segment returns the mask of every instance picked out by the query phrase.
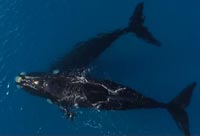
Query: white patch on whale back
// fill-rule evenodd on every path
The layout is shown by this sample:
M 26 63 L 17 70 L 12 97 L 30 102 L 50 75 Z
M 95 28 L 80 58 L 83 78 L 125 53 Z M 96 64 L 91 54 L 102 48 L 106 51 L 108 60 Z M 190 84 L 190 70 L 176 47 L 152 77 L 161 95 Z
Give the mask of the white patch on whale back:
M 38 85 L 39 81 L 34 81 L 34 84 L 37 85 Z
M 106 85 L 98 83 L 90 83 L 92 84 L 103 87 L 105 89 L 110 93 L 112 94 L 116 94 L 121 91 L 126 89 L 126 87 L 115 89 L 117 90 L 113 90 L 107 87 Z
M 55 71 L 54 69 L 52 73 L 54 74 L 58 74 L 60 72 L 57 68 Z
M 124 87 L 122 88 L 116 89 L 115 92 L 117 93 L 121 91 L 126 89 L 126 87 Z
M 75 103 L 74 106 L 75 108 L 79 108 L 79 107 L 78 103 Z
M 76 83 L 83 83 L 84 84 L 88 82 L 86 78 L 83 76 L 76 76 L 76 79 L 73 80 L 75 81 L 71 82 L 75 84 Z
M 25 76 L 26 79 L 37 79 L 41 77 L 35 77 L 29 76 Z
M 53 104 L 53 102 L 49 99 L 45 100 L 50 104 Z
M 22 75 L 22 76 L 27 74 L 25 72 L 21 72 L 20 75 Z

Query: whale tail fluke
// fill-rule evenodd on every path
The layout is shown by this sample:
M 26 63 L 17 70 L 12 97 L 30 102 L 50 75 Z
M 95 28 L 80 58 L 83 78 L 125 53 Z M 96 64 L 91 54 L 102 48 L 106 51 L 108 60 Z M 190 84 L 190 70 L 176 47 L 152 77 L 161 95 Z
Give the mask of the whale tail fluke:
M 131 32 L 135 33 L 137 37 L 142 39 L 149 43 L 154 44 L 152 45 L 160 46 L 161 44 L 148 30 L 148 28 L 144 26 L 144 20 L 145 18 L 143 14 L 144 3 L 142 2 L 137 5 L 133 15 L 131 16 L 130 20 L 129 25 L 126 29 L 127 32 Z
M 184 89 L 183 90 L 179 95 L 174 98 L 171 102 L 167 104 L 167 108 L 171 115 L 175 121 L 179 129 L 184 132 L 185 136 L 190 136 L 189 125 L 189 121 L 187 113 L 185 110 L 189 104 L 191 99 L 191 97 L 193 93 L 193 91 L 196 85 L 196 83 L 193 83 L 189 85 Z

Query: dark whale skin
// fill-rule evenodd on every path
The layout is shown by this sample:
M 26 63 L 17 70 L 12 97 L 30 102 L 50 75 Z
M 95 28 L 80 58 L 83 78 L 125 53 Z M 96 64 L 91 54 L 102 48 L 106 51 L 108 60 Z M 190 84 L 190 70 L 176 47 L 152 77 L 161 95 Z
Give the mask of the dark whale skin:
M 48 85 L 46 92 L 47 91 L 51 93 L 52 97 L 63 104 L 64 106 L 73 105 L 80 107 L 101 109 L 106 110 L 121 110 L 139 108 L 158 108 L 164 106 L 165 104 L 160 103 L 150 98 L 144 96 L 138 92 L 130 88 L 116 83 L 108 80 L 101 80 L 89 79 L 82 77 L 62 77 L 62 81 L 59 80 L 61 79 L 55 78 L 47 83 Z
M 189 121 L 186 109 L 189 105 L 193 91 L 196 86 L 195 82 L 189 85 L 185 88 L 173 99 L 168 103 L 162 103 L 150 98 L 143 95 L 137 91 L 126 86 L 107 80 L 100 80 L 89 78 L 82 76 L 77 76 L 78 74 L 71 75 L 63 73 L 57 74 L 38 74 L 21 75 L 16 78 L 16 83 L 24 89 L 34 95 L 45 98 L 50 99 L 53 103 L 57 105 L 64 111 L 66 116 L 70 118 L 70 119 L 74 117 L 74 113 L 72 111 L 73 107 L 90 108 L 101 110 L 118 110 L 139 109 L 162 108 L 168 110 L 180 130 L 184 132 L 185 136 L 190 136 L 189 125 Z

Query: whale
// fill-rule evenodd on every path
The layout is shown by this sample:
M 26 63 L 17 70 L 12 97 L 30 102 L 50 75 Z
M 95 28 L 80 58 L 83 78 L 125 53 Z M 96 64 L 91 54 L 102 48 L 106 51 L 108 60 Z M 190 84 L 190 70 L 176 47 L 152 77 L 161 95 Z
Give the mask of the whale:
M 159 47 L 161 46 L 161 42 L 154 37 L 151 33 L 146 26 L 144 26 L 145 17 L 143 13 L 144 7 L 144 3 L 142 2 L 137 4 L 132 16 L 131 15 L 130 20 L 127 27 L 115 30 L 111 32 L 103 33 L 99 34 L 95 37 L 91 38 L 86 41 L 81 42 L 77 43 L 71 51 L 62 57 L 60 58 L 51 65 L 49 71 L 51 72 L 55 70 L 59 71 L 60 72 L 66 72 L 70 73 L 72 71 L 77 71 L 77 70 L 81 71 L 86 68 L 86 67 L 97 59 L 104 51 L 110 47 L 111 47 L 112 43 L 118 39 L 120 37 L 125 34 L 132 33 L 132 34 L 140 39 L 144 40 L 146 42 L 156 46 Z
M 143 14 L 144 2 L 137 4 L 137 5 L 133 14 L 130 18 L 129 25 L 125 28 L 118 29 L 111 32 L 101 34 L 84 42 L 78 43 L 72 51 L 60 59 L 51 66 L 50 67 L 49 72 L 38 72 L 26 74 L 25 73 L 21 74 L 15 78 L 15 81 L 18 86 L 33 95 L 41 97 L 46 99 L 50 102 L 56 105 L 64 112 L 65 116 L 71 120 L 75 118 L 76 113 L 74 112 L 74 108 L 87 108 L 99 110 L 125 110 L 148 109 L 157 109 L 159 108 L 167 110 L 170 114 L 175 122 L 177 126 L 186 136 L 190 136 L 189 123 L 188 116 L 186 110 L 190 103 L 194 88 L 196 87 L 196 82 L 191 83 L 186 87 L 174 98 L 168 103 L 159 102 L 151 98 L 144 95 L 132 88 L 109 80 L 103 80 L 95 78 L 82 76 L 77 71 L 86 69 L 85 68 L 97 59 L 105 50 L 111 46 L 113 42 L 123 35 L 130 33 L 150 44 L 160 47 L 161 43 L 155 38 L 144 24 L 144 20 L 145 18 Z
M 186 136 L 190 136 L 189 125 L 189 121 L 186 109 L 190 103 L 191 99 L 196 83 L 194 82 L 190 84 L 185 88 L 174 98 L 168 103 L 159 102 L 149 97 L 145 96 L 136 90 L 124 85 L 108 80 L 100 80 L 86 77 L 82 76 L 72 75 L 67 75 L 63 73 L 55 74 L 39 74 L 34 73 L 32 74 L 20 75 L 16 77 L 16 83 L 22 88 L 33 95 L 43 98 L 47 99 L 60 108 L 65 114 L 69 119 L 73 119 L 75 115 L 73 111 L 74 108 L 90 108 L 98 110 L 124 110 L 147 109 L 154 109 L 158 108 L 165 109 L 169 112 L 176 123 L 178 127 Z

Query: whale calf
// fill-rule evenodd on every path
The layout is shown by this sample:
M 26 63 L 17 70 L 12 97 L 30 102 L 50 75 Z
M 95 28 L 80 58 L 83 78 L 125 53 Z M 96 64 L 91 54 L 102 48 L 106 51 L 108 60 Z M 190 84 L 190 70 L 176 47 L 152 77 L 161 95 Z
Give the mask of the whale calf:
M 148 43 L 158 46 L 162 45 L 161 44 L 148 30 L 148 29 L 144 24 L 144 16 L 143 14 L 144 4 L 143 2 L 138 4 L 137 5 L 133 14 L 130 19 L 128 27 L 112 31 L 113 32 L 104 33 L 99 35 L 84 42 L 82 42 L 78 43 L 72 51 L 68 54 L 61 58 L 50 67 L 50 71 L 57 70 L 61 71 L 59 72 L 66 71 L 64 72 L 80 69 L 82 69 L 86 67 L 108 48 L 112 45 L 112 43 L 118 39 L 121 36 L 128 33 L 133 33 L 137 37 L 141 39 L 142 39 Z
M 187 114 L 185 108 L 189 105 L 193 91 L 197 83 L 190 84 L 173 99 L 169 103 L 165 103 L 159 102 L 151 98 L 147 97 L 143 95 L 137 91 L 129 87 L 107 80 L 99 80 L 95 79 L 69 75 L 63 74 L 33 74 L 24 75 L 19 75 L 16 79 L 16 83 L 24 89 L 34 95 L 45 98 L 49 100 L 53 103 L 57 105 L 64 111 L 66 116 L 70 118 L 74 118 L 74 114 L 72 110 L 74 107 L 87 108 L 93 108 L 99 110 L 124 110 L 141 109 L 145 109 L 160 108 L 167 109 L 172 116 L 176 123 L 179 128 L 183 131 L 186 136 L 190 136 L 189 127 L 189 122 Z

